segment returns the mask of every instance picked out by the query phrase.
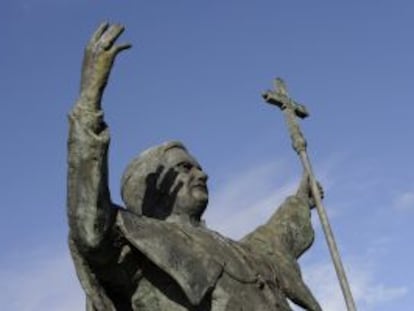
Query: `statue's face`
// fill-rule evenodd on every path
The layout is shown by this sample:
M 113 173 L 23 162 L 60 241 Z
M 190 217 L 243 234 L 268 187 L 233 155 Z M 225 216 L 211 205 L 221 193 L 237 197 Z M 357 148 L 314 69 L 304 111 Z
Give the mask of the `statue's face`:
M 174 180 L 170 189 L 170 193 L 173 192 L 175 196 L 175 200 L 172 213 L 177 214 L 188 214 L 188 215 L 201 217 L 207 205 L 208 201 L 207 175 L 203 171 L 199 163 L 186 151 L 180 148 L 172 148 L 165 153 L 165 163 L 166 169 L 174 172 Z

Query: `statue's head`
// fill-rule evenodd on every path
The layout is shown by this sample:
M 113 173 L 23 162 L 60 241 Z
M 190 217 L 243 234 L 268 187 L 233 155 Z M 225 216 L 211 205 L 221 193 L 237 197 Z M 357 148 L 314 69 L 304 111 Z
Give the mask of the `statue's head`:
M 142 153 L 130 163 L 126 169 L 122 178 L 121 192 L 122 198 L 128 209 L 136 213 L 160 219 L 165 219 L 171 215 L 180 215 L 184 214 L 194 219 L 200 220 L 208 202 L 207 176 L 203 171 L 198 162 L 188 152 L 182 143 L 178 142 L 168 142 L 148 149 Z

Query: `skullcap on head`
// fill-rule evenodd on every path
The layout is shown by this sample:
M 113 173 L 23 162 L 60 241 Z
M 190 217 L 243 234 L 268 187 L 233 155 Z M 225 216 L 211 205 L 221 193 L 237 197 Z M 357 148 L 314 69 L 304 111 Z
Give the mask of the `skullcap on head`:
M 144 197 L 148 193 L 156 197 L 149 198 L 151 202 L 157 202 L 157 196 L 161 195 L 156 187 L 156 181 L 149 183 L 151 177 L 157 178 L 157 169 L 162 165 L 164 165 L 164 155 L 169 149 L 178 148 L 186 150 L 185 146 L 181 142 L 175 141 L 170 141 L 150 148 L 142 152 L 139 156 L 132 160 L 125 170 L 121 182 L 121 196 L 126 206 L 126 208 L 140 215 L 153 216 L 151 211 L 145 210 L 143 208 L 144 199 L 149 199 Z M 147 189 L 147 185 L 152 185 L 153 189 Z M 151 206 L 150 208 L 155 210 L 156 206 Z

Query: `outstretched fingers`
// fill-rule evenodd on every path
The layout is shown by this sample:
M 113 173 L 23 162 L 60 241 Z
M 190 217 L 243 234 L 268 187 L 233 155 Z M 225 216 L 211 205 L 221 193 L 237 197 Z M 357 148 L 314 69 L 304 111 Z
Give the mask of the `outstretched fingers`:
M 121 36 L 125 29 L 123 25 L 119 24 L 115 24 L 111 25 L 107 22 L 102 22 L 92 36 L 88 47 L 96 51 L 102 50 L 111 52 L 115 55 L 124 50 L 131 48 L 133 46 L 129 43 L 127 43 L 115 45 L 115 41 Z
M 101 42 L 101 46 L 104 50 L 108 50 L 114 47 L 114 43 L 120 36 L 124 31 L 125 27 L 119 24 L 113 24 L 115 25 L 110 25 L 108 29 L 103 33 L 100 40 Z
M 109 27 L 109 23 L 108 22 L 105 22 L 101 23 L 97 30 L 94 32 L 91 38 L 91 43 L 96 44 L 100 39 L 105 32 Z
M 129 43 L 125 43 L 123 44 L 117 45 L 113 47 L 115 53 L 117 54 L 124 50 L 130 49 L 132 46 L 133 45 Z

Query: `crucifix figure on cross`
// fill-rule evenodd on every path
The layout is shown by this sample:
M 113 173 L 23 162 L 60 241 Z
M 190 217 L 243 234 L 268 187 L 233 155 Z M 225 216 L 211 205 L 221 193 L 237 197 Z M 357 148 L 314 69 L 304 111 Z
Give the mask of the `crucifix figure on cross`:
M 310 181 L 312 196 L 315 201 L 315 203 L 325 236 L 333 262 L 341 287 L 344 296 L 348 311 L 356 311 L 356 308 L 345 272 L 330 224 L 328 218 L 326 211 L 322 203 L 320 191 L 318 184 L 314 176 L 311 164 L 307 152 L 307 143 L 298 123 L 297 118 L 303 119 L 310 116 L 305 106 L 298 103 L 289 97 L 285 83 L 281 78 L 275 78 L 275 91 L 269 90 L 262 94 L 264 100 L 268 103 L 279 107 L 284 113 L 289 132 L 292 142 L 292 146 L 299 156 L 304 169 L 309 177 Z

